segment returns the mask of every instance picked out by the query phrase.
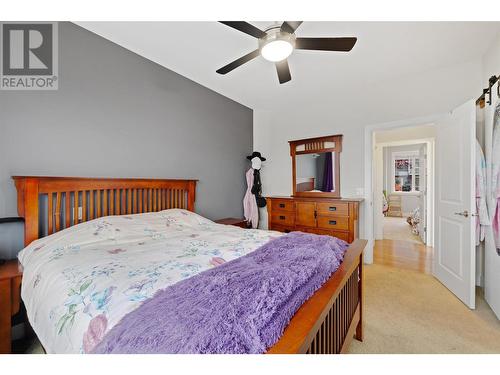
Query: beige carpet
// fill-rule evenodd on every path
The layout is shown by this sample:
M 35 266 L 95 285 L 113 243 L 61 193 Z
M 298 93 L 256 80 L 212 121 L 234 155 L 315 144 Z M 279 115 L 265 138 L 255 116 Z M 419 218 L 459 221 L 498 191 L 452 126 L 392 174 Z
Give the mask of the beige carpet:
M 365 338 L 363 343 L 353 340 L 349 353 L 500 353 L 500 323 L 481 296 L 476 297 L 476 310 L 470 310 L 432 276 L 408 270 L 374 264 L 365 267 Z
M 406 221 L 406 217 L 401 218 L 395 217 L 384 217 L 383 228 L 383 239 L 410 241 L 410 242 L 423 243 L 419 236 L 415 235 L 411 232 L 411 227 Z

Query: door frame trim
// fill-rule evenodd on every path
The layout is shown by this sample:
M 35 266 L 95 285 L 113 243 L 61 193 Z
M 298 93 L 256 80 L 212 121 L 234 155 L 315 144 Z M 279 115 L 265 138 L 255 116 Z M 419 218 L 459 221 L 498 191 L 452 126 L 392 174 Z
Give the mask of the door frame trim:
M 365 127 L 364 132 L 364 184 L 365 200 L 363 205 L 364 223 L 364 229 L 365 237 L 368 241 L 368 245 L 365 249 L 364 256 L 364 261 L 369 264 L 373 263 L 374 229 L 374 217 L 373 213 L 374 191 L 374 171 L 373 153 L 375 144 L 374 133 L 378 130 L 385 130 L 409 127 L 413 127 L 421 125 L 435 125 L 446 116 L 446 113 L 440 113 L 432 115 L 382 123 L 373 124 Z

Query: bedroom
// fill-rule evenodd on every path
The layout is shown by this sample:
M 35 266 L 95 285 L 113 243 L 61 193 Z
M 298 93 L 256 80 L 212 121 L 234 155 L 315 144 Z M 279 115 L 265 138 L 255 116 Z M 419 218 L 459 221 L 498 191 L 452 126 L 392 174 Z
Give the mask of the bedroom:
M 3 60 L 2 85 L 0 92 L 0 258 L 8 260 L 3 266 L 2 323 L 2 337 L 8 337 L 6 353 L 92 353 L 113 351 L 131 353 L 232 353 L 500 353 L 499 261 L 494 249 L 494 233 L 480 224 L 487 236 L 477 249 L 472 242 L 476 232 L 473 199 L 474 148 L 460 160 L 463 144 L 482 137 L 486 165 L 493 162 L 493 118 L 498 83 L 494 81 L 481 102 L 475 103 L 500 65 L 500 22 L 379 22 L 308 20 L 301 22 L 218 22 L 215 14 L 204 21 L 167 21 L 117 22 L 49 21 L 50 34 L 36 22 L 2 22 Z M 434 205 L 436 221 L 455 225 L 435 226 L 434 261 L 432 274 L 406 273 L 377 262 L 377 227 L 373 141 L 380 132 L 425 124 L 436 126 L 436 190 L 451 186 Z M 199 321 L 173 321 L 179 309 L 163 316 L 164 328 L 181 332 L 160 348 L 136 347 L 147 327 L 138 327 L 131 348 L 115 337 L 127 321 L 142 314 L 163 291 L 166 298 L 187 297 L 176 305 L 199 314 L 190 302 L 203 294 L 187 295 L 185 288 L 200 288 L 225 269 L 233 269 L 241 276 L 224 287 L 235 294 L 247 276 L 251 285 L 271 288 L 264 296 L 248 293 L 247 310 L 212 295 L 212 311 L 267 316 L 258 301 L 295 304 L 291 314 L 277 313 L 281 320 L 260 321 L 251 326 L 232 322 L 255 340 L 253 347 L 240 335 L 236 350 L 201 328 L 197 335 L 185 327 L 198 327 Z M 285 66 L 263 52 L 275 39 L 292 47 Z M 23 77 L 25 66 L 35 70 L 51 65 L 50 82 L 11 80 L 4 77 Z M 276 302 L 272 291 L 293 282 L 302 283 L 303 295 L 278 296 L 287 300 Z M 216 71 L 257 48 L 254 58 L 228 71 Z M 419 308 L 416 320 L 411 313 L 427 294 L 440 296 L 441 300 L 428 299 L 429 309 Z M 462 207 L 454 211 L 468 214 L 450 218 L 445 203 L 458 200 Z M 291 272 L 300 265 L 312 275 L 323 271 L 322 282 Z M 52 39 L 50 59 L 38 49 L 48 34 Z M 302 255 L 314 245 L 324 250 L 307 263 Z M 245 263 L 269 253 L 268 268 Z M 451 308 L 456 317 L 444 325 L 440 318 Z M 278 268 L 287 266 L 287 277 L 272 278 Z M 273 321 L 276 331 L 263 335 L 262 330 Z M 476 110 L 486 120 L 476 129 Z M 288 245 L 295 251 L 274 257 Z M 407 287 L 385 289 L 389 281 Z M 329 257 L 327 246 L 336 249 L 333 262 Z M 213 316 L 206 326 L 219 329 Z M 459 277 L 450 277 L 460 263 Z M 325 45 L 330 37 L 344 38 Z M 255 229 L 246 229 L 245 216 Z M 96 19 L 78 16 L 58 19 Z M 277 18 L 263 14 L 254 19 Z M 386 316 L 393 313 L 392 327 Z M 411 299 L 404 292 L 415 291 Z

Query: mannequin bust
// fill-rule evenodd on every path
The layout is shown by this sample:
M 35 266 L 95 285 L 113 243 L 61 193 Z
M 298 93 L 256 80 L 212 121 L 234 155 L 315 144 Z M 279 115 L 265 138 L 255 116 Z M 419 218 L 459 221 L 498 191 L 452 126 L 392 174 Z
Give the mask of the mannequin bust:
M 251 161 L 252 169 L 256 170 L 260 170 L 262 166 L 262 161 L 260 157 L 255 157 L 251 159 Z

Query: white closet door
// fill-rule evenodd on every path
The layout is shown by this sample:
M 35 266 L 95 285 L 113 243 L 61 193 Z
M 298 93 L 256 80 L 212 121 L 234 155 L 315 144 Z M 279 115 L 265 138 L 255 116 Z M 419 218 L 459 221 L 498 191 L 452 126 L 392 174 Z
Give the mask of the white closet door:
M 472 100 L 457 108 L 440 123 L 436 127 L 436 166 L 435 251 L 433 261 L 433 272 L 436 278 L 440 281 L 470 308 L 475 308 L 475 219 L 471 214 L 475 212 L 475 104 Z

